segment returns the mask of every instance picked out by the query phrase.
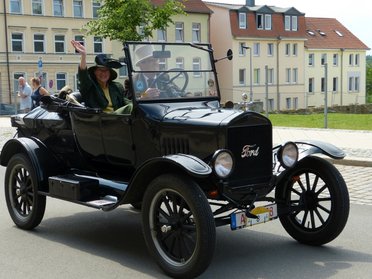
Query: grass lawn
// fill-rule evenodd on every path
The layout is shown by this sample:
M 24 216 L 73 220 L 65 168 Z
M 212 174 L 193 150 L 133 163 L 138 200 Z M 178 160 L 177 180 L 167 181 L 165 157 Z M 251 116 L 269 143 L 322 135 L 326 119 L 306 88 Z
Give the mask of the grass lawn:
M 332 113 L 328 113 L 328 128 L 335 129 L 362 130 L 372 130 L 372 114 L 350 114 Z M 324 128 L 324 114 L 295 115 L 281 114 L 270 114 L 269 118 L 274 126 L 294 127 L 317 128 Z

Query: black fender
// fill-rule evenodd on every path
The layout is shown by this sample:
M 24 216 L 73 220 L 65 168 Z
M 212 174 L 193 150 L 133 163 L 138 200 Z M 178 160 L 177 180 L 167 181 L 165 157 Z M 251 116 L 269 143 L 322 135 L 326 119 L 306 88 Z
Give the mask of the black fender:
M 50 151 L 45 144 L 36 138 L 30 137 L 21 137 L 12 139 L 6 142 L 2 149 L 0 156 L 0 165 L 4 166 L 6 167 L 9 161 L 13 155 L 20 153 L 26 154 L 30 160 L 32 165 L 34 169 L 39 182 L 39 189 L 46 189 L 48 182 L 48 177 L 56 173 L 60 170 L 62 165 L 57 159 Z
M 320 141 L 314 140 L 305 140 L 301 141 L 295 141 L 296 144 L 300 147 L 299 160 L 300 160 L 310 155 L 315 154 L 323 154 L 330 157 L 334 159 L 343 159 L 346 155 L 344 151 L 337 147 L 332 144 Z
M 161 157 L 152 158 L 141 165 L 134 174 L 128 186 L 127 191 L 120 203 L 129 203 L 141 201 L 146 188 L 153 179 L 158 176 L 165 173 L 183 173 L 197 179 L 201 179 L 209 177 L 211 175 L 212 171 L 211 167 L 206 163 L 195 156 L 184 154 L 177 154 L 175 155 L 169 155 Z

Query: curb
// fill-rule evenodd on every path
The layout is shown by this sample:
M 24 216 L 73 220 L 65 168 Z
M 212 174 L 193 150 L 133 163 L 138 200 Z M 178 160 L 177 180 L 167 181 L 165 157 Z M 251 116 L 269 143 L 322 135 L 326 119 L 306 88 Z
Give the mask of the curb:
M 371 167 L 372 169 L 372 161 L 368 160 L 358 159 L 360 158 L 344 159 L 338 160 L 330 158 L 326 158 L 326 160 L 327 160 L 334 164 L 339 165 L 351 166 L 360 167 Z

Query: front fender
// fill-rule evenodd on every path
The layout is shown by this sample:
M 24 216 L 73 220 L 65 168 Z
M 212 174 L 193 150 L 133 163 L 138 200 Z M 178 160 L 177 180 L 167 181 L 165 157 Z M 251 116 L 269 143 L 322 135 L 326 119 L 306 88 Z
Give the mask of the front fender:
M 343 159 L 346 155 L 344 151 L 337 147 L 332 144 L 320 141 L 314 140 L 305 140 L 301 141 L 295 141 L 295 142 L 299 147 L 299 160 L 300 160 L 310 155 L 315 154 L 323 154 L 330 157 L 334 159 Z
M 50 175 L 60 169 L 61 166 L 45 144 L 36 138 L 21 137 L 9 140 L 3 147 L 0 157 L 0 165 L 7 166 L 8 163 L 12 156 L 18 153 L 23 153 L 27 155 L 31 162 L 40 183 L 41 188 L 47 184 L 47 180 Z
M 181 172 L 191 176 L 197 179 L 207 178 L 212 172 L 211 167 L 203 161 L 194 156 L 185 154 L 178 154 L 176 155 L 170 155 L 154 158 L 147 161 L 136 170 L 128 186 L 128 189 L 121 203 L 128 203 L 140 201 L 147 187 L 155 177 L 165 173 L 174 172 Z

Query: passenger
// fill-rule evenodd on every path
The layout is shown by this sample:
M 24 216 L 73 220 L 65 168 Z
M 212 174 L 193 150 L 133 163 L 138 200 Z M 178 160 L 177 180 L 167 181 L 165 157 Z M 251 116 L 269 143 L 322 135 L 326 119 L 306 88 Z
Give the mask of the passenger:
M 19 113 L 27 113 L 31 110 L 32 104 L 32 98 L 31 100 L 32 91 L 31 87 L 27 82 L 24 77 L 19 77 L 18 81 L 19 83 L 19 89 L 18 94 L 17 94 L 20 99 L 20 108 Z
M 41 86 L 41 82 L 39 78 L 35 77 L 31 79 L 32 89 L 33 87 L 33 92 L 31 96 L 32 100 L 32 109 L 36 108 L 36 107 L 40 106 L 40 101 L 42 96 L 49 96 L 50 94 L 45 88 Z
M 100 54 L 95 57 L 96 64 L 94 66 L 87 68 L 86 55 L 87 55 L 85 46 L 79 42 L 72 40 L 71 43 L 75 50 L 80 54 L 81 58 L 78 72 L 80 84 L 80 92 L 82 96 L 82 102 L 84 102 L 86 106 L 93 108 L 100 108 L 105 112 L 109 113 L 128 114 L 132 111 L 132 102 L 124 97 L 124 88 L 121 83 L 113 81 L 117 78 L 117 74 L 114 68 L 119 68 L 122 66 L 119 61 L 110 58 L 104 54 Z

